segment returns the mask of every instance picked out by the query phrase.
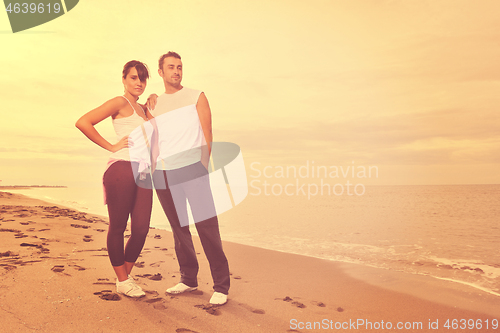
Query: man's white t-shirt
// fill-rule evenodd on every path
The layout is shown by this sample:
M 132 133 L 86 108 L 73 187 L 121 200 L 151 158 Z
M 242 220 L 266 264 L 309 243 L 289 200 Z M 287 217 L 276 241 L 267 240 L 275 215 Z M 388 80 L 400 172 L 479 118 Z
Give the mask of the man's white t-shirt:
M 172 94 L 163 94 L 158 97 L 156 106 L 152 113 L 155 118 L 158 130 L 159 155 L 157 161 L 157 169 L 164 170 L 172 170 L 187 166 L 201 161 L 201 147 L 206 144 L 196 107 L 201 91 L 183 87 L 182 89 Z

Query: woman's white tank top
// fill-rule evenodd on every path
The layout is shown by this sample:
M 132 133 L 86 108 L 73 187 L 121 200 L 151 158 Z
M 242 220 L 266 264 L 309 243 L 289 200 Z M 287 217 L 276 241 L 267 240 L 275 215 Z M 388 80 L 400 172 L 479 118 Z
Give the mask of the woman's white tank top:
M 139 116 L 129 100 L 123 96 L 122 97 L 128 102 L 134 111 L 133 114 L 127 117 L 112 119 L 113 126 L 116 134 L 118 141 L 124 137 L 130 135 L 135 129 L 136 131 L 140 130 L 140 126 L 144 124 L 147 121 L 140 116 Z M 118 151 L 111 154 L 109 159 L 116 160 L 124 160 L 129 161 L 137 159 L 130 155 L 129 148 L 123 148 Z

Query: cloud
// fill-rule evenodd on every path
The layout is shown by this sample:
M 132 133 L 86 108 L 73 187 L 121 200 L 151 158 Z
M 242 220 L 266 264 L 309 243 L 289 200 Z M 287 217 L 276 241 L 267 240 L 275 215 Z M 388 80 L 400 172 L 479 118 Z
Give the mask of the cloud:
M 241 145 L 243 149 L 262 158 L 278 159 L 283 158 L 289 162 L 295 161 L 299 162 L 305 158 L 315 158 L 325 160 L 348 160 L 353 159 L 381 164 L 414 164 L 412 165 L 498 163 L 500 148 L 500 129 L 497 125 L 500 121 L 500 115 L 494 112 L 483 112 L 481 118 L 472 110 L 459 109 L 453 110 L 446 109 L 418 113 L 364 118 L 334 122 L 304 122 L 294 127 L 283 128 L 277 125 L 273 128 L 267 127 L 243 131 L 229 130 L 217 130 L 218 135 Z

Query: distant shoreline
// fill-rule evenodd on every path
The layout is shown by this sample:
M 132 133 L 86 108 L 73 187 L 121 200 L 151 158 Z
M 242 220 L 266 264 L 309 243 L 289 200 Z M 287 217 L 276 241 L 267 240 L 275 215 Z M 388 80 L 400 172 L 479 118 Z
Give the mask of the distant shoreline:
M 67 188 L 67 186 L 59 186 L 41 185 L 12 185 L 8 186 L 0 186 L 0 190 L 5 189 L 21 189 L 40 188 Z

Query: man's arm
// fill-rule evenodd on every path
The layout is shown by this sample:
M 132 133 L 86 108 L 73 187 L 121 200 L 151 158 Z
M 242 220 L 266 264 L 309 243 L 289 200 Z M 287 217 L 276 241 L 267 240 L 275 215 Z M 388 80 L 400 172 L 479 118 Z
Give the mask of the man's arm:
M 207 99 L 204 93 L 201 93 L 196 106 L 199 118 L 204 135 L 204 139 L 206 145 L 202 148 L 202 164 L 208 169 L 210 155 L 211 151 L 211 147 L 213 138 L 212 133 L 211 110 Z
M 148 119 L 148 123 L 152 125 L 152 133 L 149 144 L 149 149 L 151 165 L 151 172 L 154 172 L 156 168 L 157 159 L 159 155 L 159 140 L 158 129 L 157 125 L 156 120 L 152 114 L 148 104 L 140 105 L 144 111 Z M 154 101 L 156 105 L 156 97 Z M 149 98 L 148 101 L 149 103 Z
M 158 95 L 157 95 L 153 93 L 148 97 L 146 102 L 145 105 L 148 110 L 154 110 L 157 103 L 157 101 Z

